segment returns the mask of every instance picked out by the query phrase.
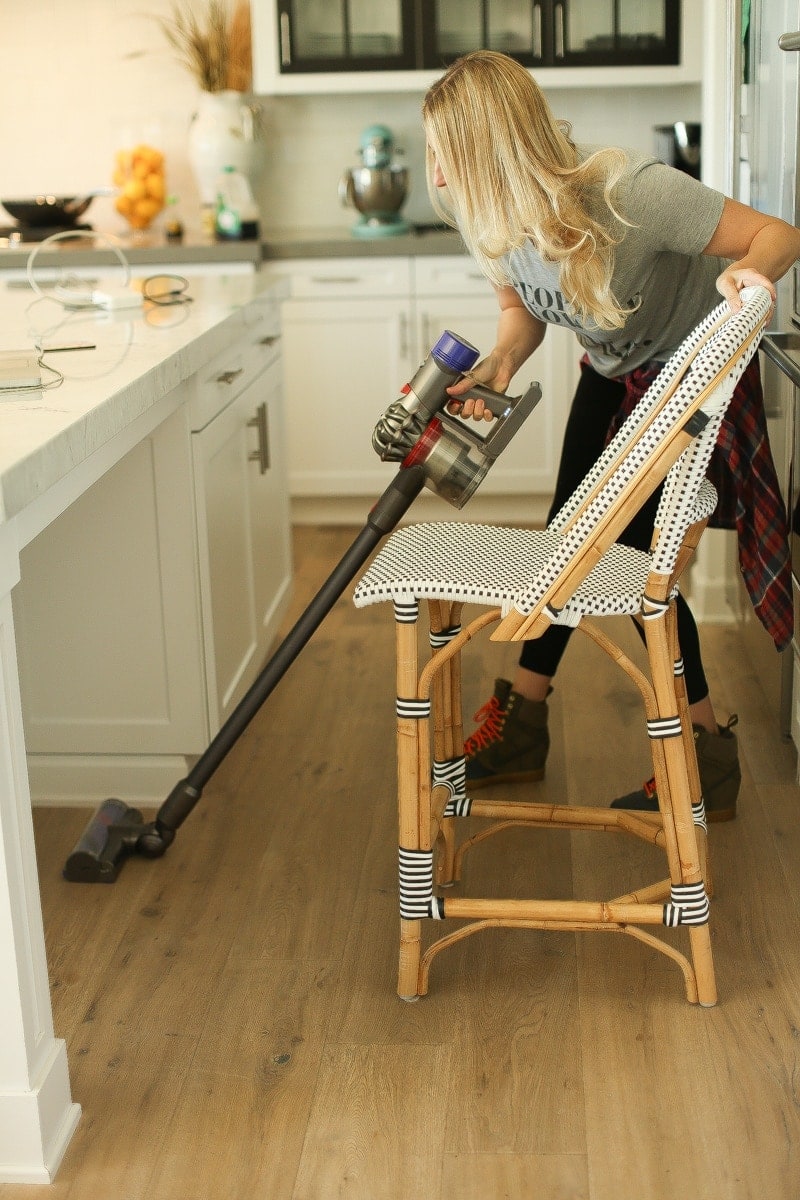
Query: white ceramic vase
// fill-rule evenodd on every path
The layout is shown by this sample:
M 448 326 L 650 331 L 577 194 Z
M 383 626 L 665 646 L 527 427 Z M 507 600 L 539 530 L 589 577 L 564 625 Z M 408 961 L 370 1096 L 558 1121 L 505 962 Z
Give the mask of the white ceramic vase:
M 216 202 L 219 176 L 226 166 L 233 166 L 253 184 L 258 165 L 259 143 L 257 137 L 257 113 L 242 93 L 234 91 L 200 93 L 198 108 L 191 122 L 188 139 L 189 159 L 198 187 L 202 205 L 212 205 Z

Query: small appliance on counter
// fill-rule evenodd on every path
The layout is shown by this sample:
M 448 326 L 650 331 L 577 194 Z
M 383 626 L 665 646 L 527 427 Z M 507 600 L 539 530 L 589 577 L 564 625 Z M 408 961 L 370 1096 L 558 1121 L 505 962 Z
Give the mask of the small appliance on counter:
M 342 204 L 354 206 L 362 214 L 352 229 L 353 236 L 371 238 L 410 233 L 410 226 L 401 217 L 399 212 L 408 194 L 408 169 L 392 161 L 394 156 L 394 137 L 386 126 L 378 124 L 367 127 L 362 134 L 359 151 L 363 165 L 346 170 L 339 183 L 339 194 Z

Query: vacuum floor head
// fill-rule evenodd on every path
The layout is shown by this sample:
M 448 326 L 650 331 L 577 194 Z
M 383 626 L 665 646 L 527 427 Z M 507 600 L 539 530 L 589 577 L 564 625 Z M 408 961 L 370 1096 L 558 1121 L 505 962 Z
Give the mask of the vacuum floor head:
M 143 830 L 143 816 L 138 810 L 130 807 L 120 800 L 112 798 L 105 800 L 86 826 L 74 849 L 67 858 L 63 871 L 64 878 L 72 882 L 114 882 L 127 856 L 135 851 L 139 837 Z

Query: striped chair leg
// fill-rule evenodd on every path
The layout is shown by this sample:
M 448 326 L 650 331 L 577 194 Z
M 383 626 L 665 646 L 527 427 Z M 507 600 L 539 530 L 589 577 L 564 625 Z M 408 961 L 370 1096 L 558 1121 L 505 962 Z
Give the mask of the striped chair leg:
M 648 732 L 661 744 L 667 785 L 665 796 L 659 795 L 665 829 L 667 853 L 676 903 L 664 909 L 676 917 L 668 923 L 688 925 L 698 998 L 702 1006 L 713 1006 L 717 999 L 708 923 L 708 908 L 698 846 L 697 828 L 694 821 L 683 723 L 677 706 L 675 683 L 675 610 L 673 602 L 658 615 L 650 614 L 644 622 L 648 656 L 659 715 L 656 722 L 648 722 Z M 701 903 L 700 892 L 707 903 Z
M 402 605 L 395 604 L 397 713 L 397 777 L 400 862 L 400 944 L 398 978 L 398 994 L 405 1000 L 415 1000 L 419 994 L 419 967 L 421 952 L 422 922 L 409 899 L 408 874 L 403 865 L 404 856 L 411 860 L 429 847 L 423 845 L 420 836 L 420 794 L 419 747 L 419 703 L 417 699 L 418 664 L 417 657 L 417 626 L 418 604 L 409 602 Z
M 683 664 L 677 640 L 676 622 L 672 622 L 672 651 L 674 663 L 673 676 L 677 708 L 681 718 L 683 742 L 691 800 L 693 820 L 695 827 L 701 869 L 707 895 L 713 897 L 713 880 L 708 849 L 707 825 L 698 769 L 695 743 L 687 697 Z
M 442 802 L 436 805 L 439 845 L 435 863 L 436 881 L 439 886 L 449 886 L 453 884 L 456 846 L 455 818 L 459 801 L 464 797 L 465 767 L 463 756 L 463 729 L 461 713 L 461 665 L 460 654 L 451 655 L 434 677 L 431 697 L 433 729 L 433 787 L 443 786 L 446 790 Z M 446 647 L 461 630 L 460 619 L 462 604 L 451 605 L 443 601 L 429 601 L 430 641 L 433 656 Z

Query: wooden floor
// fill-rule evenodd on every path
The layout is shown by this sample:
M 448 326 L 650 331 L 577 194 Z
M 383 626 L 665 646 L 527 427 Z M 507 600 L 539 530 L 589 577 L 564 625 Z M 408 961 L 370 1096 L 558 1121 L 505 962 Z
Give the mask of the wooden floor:
M 743 780 L 738 820 L 711 829 L 716 892 L 711 914 L 721 1004 L 709 1011 L 687 1005 L 676 966 L 629 938 L 498 930 L 467 939 L 435 960 L 429 997 L 409 1006 L 395 996 L 397 919 L 393 723 L 393 624 L 387 606 L 356 611 L 347 593 L 262 709 L 161 861 L 130 860 L 114 886 L 67 885 L 59 871 L 88 816 L 86 810 L 37 809 L 35 818 L 56 1030 L 67 1041 L 74 1096 L 83 1106 L 82 1120 L 53 1187 L 0 1186 L 0 1200 L 336 1200 L 674 1200 L 797 1200 L 800 1190 L 800 791 L 794 782 L 795 754 L 776 732 L 775 664 L 755 660 L 735 628 L 702 630 L 719 714 L 738 711 Z M 552 749 L 546 780 L 535 793 L 576 803 L 604 801 L 637 784 L 647 771 L 643 720 L 625 677 L 582 636 L 573 640 L 551 702 Z M 490 889 L 535 886 L 540 895 L 609 896 L 652 876 L 650 848 L 606 835 L 526 832 L 490 840 L 468 863 L 470 883 Z M 350 542 L 353 531 L 298 530 L 296 616 Z M 513 670 L 513 648 L 476 648 L 464 669 L 470 712 L 485 699 L 493 677 Z

